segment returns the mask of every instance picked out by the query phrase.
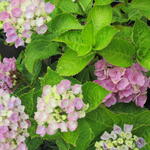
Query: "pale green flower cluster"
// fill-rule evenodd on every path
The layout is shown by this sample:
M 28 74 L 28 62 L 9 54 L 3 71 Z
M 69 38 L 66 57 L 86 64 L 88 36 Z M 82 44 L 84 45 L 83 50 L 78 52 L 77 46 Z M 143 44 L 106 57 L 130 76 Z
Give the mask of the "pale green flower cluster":
M 124 130 L 122 130 L 119 126 L 115 125 L 114 126 L 113 132 L 112 130 L 111 133 L 105 132 L 103 134 L 100 139 L 101 139 L 100 141 L 95 143 L 96 150 L 139 150 L 145 146 L 145 140 L 142 138 L 132 134 L 131 132 L 133 127 L 132 125 L 124 125 Z

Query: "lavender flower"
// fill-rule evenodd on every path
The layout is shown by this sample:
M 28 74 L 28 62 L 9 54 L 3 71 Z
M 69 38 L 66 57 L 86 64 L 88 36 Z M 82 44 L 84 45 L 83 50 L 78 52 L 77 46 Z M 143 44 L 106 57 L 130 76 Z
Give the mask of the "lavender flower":
M 29 118 L 27 114 L 25 114 L 24 109 L 25 107 L 21 105 L 21 101 L 19 98 L 12 96 L 12 97 L 6 92 L 1 89 L 0 90 L 0 150 L 27 150 L 27 148 L 25 142 L 26 137 L 28 137 L 29 136 L 27 132 L 28 126 L 29 128 L 29 123 L 28 118 Z
M 16 59 L 14 58 L 4 58 L 2 63 L 1 61 L 0 64 L 0 89 L 2 89 L 10 93 L 11 93 L 12 89 L 16 82 L 16 74 L 15 76 L 16 68 Z
M 96 150 L 138 150 L 144 147 L 145 145 L 146 144 L 144 139 L 140 137 L 136 137 L 138 136 L 132 134 L 132 131 L 133 125 L 124 124 L 124 130 L 122 130 L 119 126 L 115 125 L 114 124 L 113 131 L 110 132 L 112 133 L 108 133 L 106 130 L 99 139 L 101 140 L 95 143 Z
M 33 32 L 35 32 L 39 34 L 43 34 L 47 31 L 48 27 L 46 25 L 47 22 L 51 20 L 50 16 L 48 15 L 54 10 L 55 6 L 48 2 L 46 3 L 45 4 L 44 0 L 10 0 L 5 9 L 6 10 L 1 11 L 0 14 L 0 20 L 3 24 L 3 29 L 6 34 L 6 42 L 9 43 L 14 43 L 16 48 L 20 46 L 24 46 L 25 43 L 29 43 L 31 40 L 31 36 Z
M 104 59 L 102 59 L 95 64 L 95 75 L 97 76 L 97 80 L 94 82 L 96 82 L 103 87 L 110 91 L 112 91 L 112 93 L 105 97 L 105 98 L 103 101 L 107 107 L 109 107 L 117 103 L 117 102 L 121 102 L 128 103 L 132 101 L 138 106 L 143 107 L 146 102 L 147 98 L 147 88 L 150 87 L 150 80 L 145 74 L 147 71 L 138 64 L 135 64 L 130 67 L 126 68 L 119 67 L 108 64 Z
M 44 86 L 42 95 L 39 99 L 38 97 L 37 108 L 37 112 L 35 113 L 35 117 L 34 117 L 38 124 L 37 130 L 36 133 L 42 136 L 46 134 L 52 135 L 56 133 L 58 129 L 62 132 L 72 131 L 76 130 L 76 129 L 78 125 L 78 119 L 85 117 L 85 112 L 88 106 L 89 105 L 84 104 L 83 100 L 81 99 L 83 98 L 82 94 L 81 85 L 77 84 L 76 84 L 72 86 L 70 81 L 68 80 L 62 80 L 58 85 L 52 86 L 48 85 Z

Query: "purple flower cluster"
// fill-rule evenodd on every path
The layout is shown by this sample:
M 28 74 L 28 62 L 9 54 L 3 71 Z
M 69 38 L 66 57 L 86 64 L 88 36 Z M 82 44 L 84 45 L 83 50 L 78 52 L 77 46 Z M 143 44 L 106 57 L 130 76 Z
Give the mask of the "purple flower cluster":
M 11 90 L 15 84 L 16 82 L 16 74 L 15 76 L 16 68 L 16 59 L 14 58 L 4 58 L 2 63 L 1 61 L 0 64 L 0 89 L 2 89 L 10 93 L 11 91 Z
M 35 113 L 35 117 L 34 117 L 38 124 L 37 130 L 36 133 L 42 136 L 46 134 L 52 135 L 56 133 L 59 128 L 61 132 L 73 131 L 77 129 L 78 124 L 77 120 L 84 117 L 85 116 L 85 112 L 88 106 L 82 101 L 82 94 L 81 85 L 77 84 L 76 84 L 72 86 L 70 81 L 68 80 L 62 80 L 58 85 L 52 86 L 48 85 L 44 86 L 43 90 L 42 97 L 38 98 L 37 107 L 37 112 Z
M 147 98 L 147 89 L 150 85 L 150 80 L 145 74 L 147 71 L 138 64 L 134 64 L 130 67 L 126 68 L 119 67 L 109 64 L 103 59 L 101 60 L 99 60 L 95 65 L 95 75 L 97 76 L 97 80 L 94 82 L 96 82 L 107 90 L 112 91 L 112 93 L 107 96 L 106 97 L 103 101 L 107 107 L 109 107 L 117 103 L 118 102 L 128 103 L 132 101 L 138 106 L 143 107 L 146 102 Z
M 24 110 L 25 108 L 22 104 L 21 106 L 21 101 L 19 98 L 12 96 L 12 97 L 6 92 L 1 89 L 0 90 L 0 150 L 27 150 L 26 144 L 25 143 L 26 137 L 28 137 L 29 136 L 27 132 L 28 126 L 29 128 L 29 122 L 28 118 L 29 118 L 27 114 L 25 114 Z
M 109 134 L 106 130 L 100 138 L 101 140 L 95 143 L 96 150 L 138 150 L 142 148 L 146 145 L 145 139 L 141 137 L 137 137 L 137 136 L 132 134 L 133 125 L 124 124 L 124 129 L 122 130 L 118 125 L 114 125 L 113 130 Z
M 3 23 L 3 28 L 7 38 L 6 37 L 6 42 L 9 43 L 15 43 L 15 47 L 24 46 L 24 43 L 28 43 L 30 42 L 32 33 L 35 32 L 39 34 L 43 34 L 47 31 L 48 27 L 47 27 L 46 23 L 51 20 L 50 16 L 47 15 L 49 14 L 54 10 L 55 6 L 48 2 L 46 3 L 45 4 L 44 0 L 10 0 L 9 4 L 8 5 L 4 11 L 0 12 L 0 21 L 4 22 Z

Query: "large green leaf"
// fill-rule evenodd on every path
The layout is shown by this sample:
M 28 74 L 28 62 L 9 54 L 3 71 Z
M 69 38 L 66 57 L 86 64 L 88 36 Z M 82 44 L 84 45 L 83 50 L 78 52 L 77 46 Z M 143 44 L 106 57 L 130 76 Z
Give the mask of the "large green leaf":
M 43 142 L 44 141 L 40 138 L 32 138 L 34 139 L 28 138 L 26 142 L 28 149 L 29 150 L 37 150 L 39 147 Z
M 149 70 L 150 70 L 150 48 L 148 48 L 142 47 L 138 49 L 137 52 L 137 59 L 138 63 L 139 63 L 145 68 Z
M 135 22 L 135 24 L 133 30 L 133 39 L 135 43 L 138 47 L 141 47 L 150 48 L 150 43 L 149 45 L 150 41 L 150 29 L 148 25 L 147 27 L 147 24 L 142 21 L 138 20 Z
M 89 8 L 93 7 L 92 6 L 92 0 L 82 0 L 78 1 L 78 2 L 82 8 L 85 13 Z
M 91 61 L 94 56 L 93 52 L 92 54 L 90 54 L 83 56 L 78 56 L 77 53 L 69 49 L 67 49 L 60 59 L 59 59 L 57 67 L 57 71 L 60 75 L 65 76 L 70 76 L 74 75 L 78 73 Z
M 86 150 L 88 145 L 89 145 L 91 141 L 94 137 L 94 134 L 87 121 L 85 120 L 81 120 L 80 119 L 79 124 L 78 128 L 79 134 L 78 138 L 76 142 L 76 147 L 72 150 Z
M 62 79 L 63 81 L 63 78 L 59 76 L 59 74 L 54 71 L 50 68 L 48 66 L 47 71 L 48 72 L 44 75 L 45 76 L 40 79 L 41 81 L 41 85 L 42 87 L 46 85 L 51 85 L 52 86 L 58 84 Z
M 112 41 L 104 50 L 100 51 L 99 50 L 100 55 L 102 55 L 109 63 L 117 66 L 126 67 L 131 66 L 133 62 L 133 58 L 135 55 L 135 49 L 133 45 L 124 40 L 114 39 Z
M 58 54 L 59 54 L 58 49 L 58 44 L 50 41 L 51 37 L 49 39 L 46 35 L 45 39 L 44 37 L 37 39 L 33 40 L 27 47 L 25 53 L 25 58 L 24 60 L 25 66 L 29 72 L 33 74 L 34 73 L 36 72 L 36 67 L 39 63 L 42 60 L 50 57 L 51 56 Z
M 114 36 L 118 31 L 118 30 L 111 26 L 107 26 L 105 27 L 99 31 L 98 32 L 96 35 L 96 39 L 95 37 L 96 41 L 96 43 L 94 47 L 94 50 L 101 50 L 108 46 L 109 42 L 110 43 Z
M 77 3 L 75 3 L 71 0 L 58 0 L 57 3 L 56 7 L 61 9 L 64 13 L 71 13 L 82 14 L 82 13 L 81 9 Z
M 84 69 L 78 74 L 77 73 L 76 78 L 82 83 L 86 83 L 84 82 L 96 80 L 96 78 L 94 74 L 94 71 L 95 69 L 93 65 L 90 65 L 88 66 Z
M 149 70 L 150 68 L 150 30 L 148 26 L 144 22 L 140 21 L 136 21 L 136 22 L 133 29 L 133 40 L 135 44 L 136 44 L 138 48 L 137 53 L 137 61 L 144 67 Z
M 70 149 L 70 145 L 64 142 L 65 141 L 61 138 L 58 138 L 56 141 L 57 146 L 59 147 L 59 150 L 69 150 Z
M 95 29 L 95 32 L 99 31 L 99 30 L 108 25 L 110 25 L 110 24 L 112 20 L 112 8 L 109 6 L 94 6 L 89 13 L 88 20 L 89 21 L 93 20 L 92 21 Z
M 131 7 L 135 9 L 140 11 L 142 15 L 148 17 L 149 19 L 150 15 L 150 8 L 149 10 L 150 5 L 150 1 L 148 0 L 133 0 L 131 3 Z
M 113 0 L 95 0 L 95 4 L 98 5 L 106 5 L 110 4 Z
M 21 101 L 24 106 L 25 106 L 25 111 L 29 116 L 33 116 L 34 114 L 34 89 L 32 89 L 32 90 L 28 92 L 21 95 L 20 96 Z
M 97 108 L 102 102 L 102 101 L 110 92 L 100 86 L 96 83 L 92 82 L 88 82 L 84 84 L 83 83 L 82 91 L 83 89 L 84 102 L 90 105 L 89 106 L 89 107 L 87 111 L 89 112 Z
M 87 148 L 94 136 L 93 132 L 90 127 L 88 123 L 85 119 L 81 119 L 83 120 L 78 121 L 78 128 L 73 132 L 62 133 L 62 137 L 65 141 L 65 142 L 73 145 L 75 147 L 70 150 L 85 150 Z
M 82 38 L 81 33 L 81 31 L 69 31 L 67 32 L 66 32 L 57 38 L 53 39 L 55 40 L 53 41 L 62 42 L 66 43 L 68 47 L 77 52 L 79 56 L 85 55 L 85 54 L 89 53 L 92 49 L 91 41 L 90 43 Z
M 59 15 L 53 19 L 51 23 L 51 27 L 53 32 L 58 34 L 63 33 L 70 30 L 75 29 L 82 29 L 82 27 L 78 21 L 73 15 L 69 14 L 62 14 L 60 15 Z

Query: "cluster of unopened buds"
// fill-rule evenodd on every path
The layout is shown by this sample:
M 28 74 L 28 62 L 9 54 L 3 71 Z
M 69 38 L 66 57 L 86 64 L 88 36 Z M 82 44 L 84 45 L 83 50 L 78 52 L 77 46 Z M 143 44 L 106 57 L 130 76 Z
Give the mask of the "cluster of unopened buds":
M 34 117 L 38 124 L 37 130 L 36 133 L 42 136 L 46 134 L 52 135 L 56 133 L 58 129 L 62 132 L 72 131 L 76 130 L 76 129 L 78 125 L 78 119 L 85 117 L 85 112 L 88 107 L 88 105 L 84 104 L 83 100 L 82 99 L 82 94 L 81 85 L 77 84 L 76 84 L 72 86 L 70 81 L 68 80 L 62 80 L 59 84 L 52 86 L 48 85 L 44 86 L 43 90 L 42 97 L 38 98 L 37 105 L 37 112 L 35 113 L 35 117 Z
M 29 119 L 28 115 L 24 112 L 25 107 L 22 104 L 21 106 L 21 101 L 19 98 L 12 96 L 12 97 L 6 92 L 1 89 L 0 90 L 0 150 L 27 150 L 27 148 L 25 143 L 26 137 L 28 137 L 29 136 L 27 130 L 29 126 L 30 123 L 28 119 Z
M 16 83 L 16 74 L 15 76 L 16 72 L 16 59 L 14 58 L 4 58 L 2 63 L 1 61 L 0 64 L 0 89 L 2 89 L 10 93 L 13 87 Z
M 49 2 L 45 3 L 44 0 L 10 0 L 7 6 L 5 6 L 5 10 L 1 12 L 0 13 L 0 21 L 2 21 L 3 25 L 3 29 L 6 34 L 6 42 L 9 43 L 15 43 L 15 47 L 24 46 L 25 43 L 29 43 L 31 40 L 31 36 L 33 32 L 35 32 L 39 34 L 43 34 L 47 31 L 48 27 L 47 27 L 46 23 L 51 20 L 51 19 L 49 15 L 54 9 L 56 7 L 50 3 Z
M 149 88 L 150 84 L 150 79 L 145 75 L 147 71 L 138 64 L 134 64 L 130 67 L 126 68 L 119 67 L 109 64 L 103 59 L 101 60 L 99 60 L 95 65 L 95 75 L 97 76 L 97 80 L 94 82 L 96 82 L 103 87 L 108 90 L 112 92 L 112 93 L 107 96 L 106 97 L 103 101 L 107 107 L 109 107 L 117 103 L 118 102 L 128 103 L 132 101 L 138 106 L 143 107 L 146 102 L 147 98 L 147 88 Z
M 132 131 L 133 125 L 124 124 L 124 130 L 122 130 L 119 126 L 115 125 L 114 124 L 113 131 L 110 132 L 112 133 L 108 133 L 106 130 L 100 138 L 101 140 L 95 143 L 96 150 L 139 150 L 144 147 L 146 143 L 144 139 L 141 137 L 137 137 L 137 136 L 132 134 Z

